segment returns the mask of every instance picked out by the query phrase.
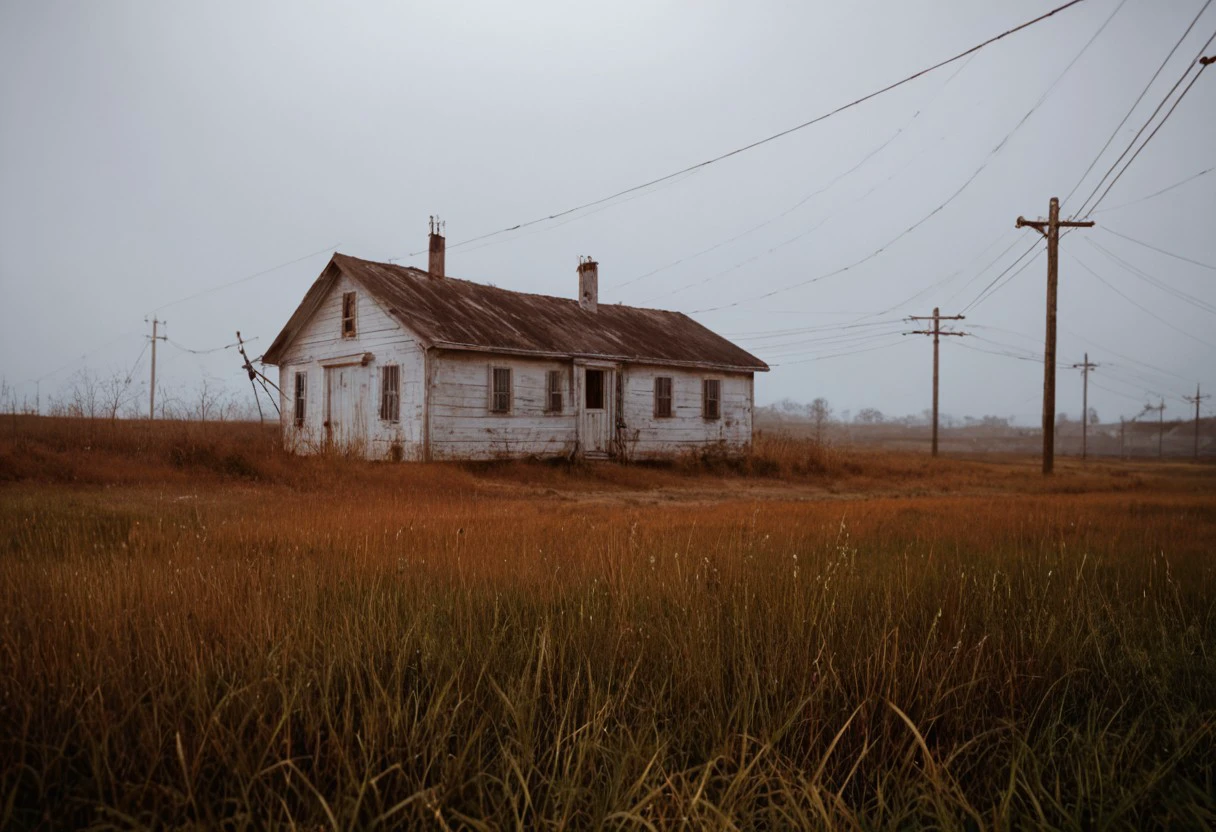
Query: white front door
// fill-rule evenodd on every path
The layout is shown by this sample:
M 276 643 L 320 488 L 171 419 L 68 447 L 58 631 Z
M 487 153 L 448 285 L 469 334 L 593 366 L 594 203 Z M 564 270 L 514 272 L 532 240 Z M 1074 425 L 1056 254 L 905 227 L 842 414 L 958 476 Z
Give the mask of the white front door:
M 349 366 L 327 367 L 325 371 L 325 423 L 327 444 L 345 449 L 351 446 L 360 434 L 359 419 L 363 409 L 361 399 L 366 390 L 366 385 L 361 377 L 365 374 L 363 367 L 354 365 Z
M 593 455 L 607 455 L 611 447 L 612 434 L 614 427 L 613 409 L 614 391 L 614 372 L 609 369 L 587 367 L 583 371 L 583 398 L 581 410 L 581 432 L 585 453 Z

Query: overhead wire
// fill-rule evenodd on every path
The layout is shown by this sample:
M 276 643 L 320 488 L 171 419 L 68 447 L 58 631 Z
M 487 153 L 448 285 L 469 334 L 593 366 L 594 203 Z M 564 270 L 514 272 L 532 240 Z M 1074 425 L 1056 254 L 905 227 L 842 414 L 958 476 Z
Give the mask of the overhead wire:
M 1175 331 L 1191 339 L 1212 349 L 1216 349 L 1216 344 L 1201 338 L 1179 327 L 1172 322 L 1158 315 L 1117 288 L 1073 253 L 1067 252 L 1072 259 L 1109 289 L 1146 314 Z
M 870 151 L 856 163 L 815 190 L 805 195 L 788 208 L 733 236 L 694 253 L 670 262 L 620 284 L 612 288 L 622 289 L 661 272 L 697 258 L 752 234 L 791 214 L 815 197 L 825 193 L 841 181 L 855 172 L 884 150 L 909 128 L 936 100 L 946 88 L 970 63 L 972 56 L 950 75 L 931 99 L 923 106 L 915 111 L 910 119 L 879 145 Z M 852 204 L 860 201 L 871 194 L 877 188 L 873 188 Z M 905 168 L 901 169 L 880 184 L 886 184 Z M 814 227 L 823 225 L 823 220 Z
M 1043 21 L 1084 1 L 1070 0 L 1047 12 L 981 42 L 953 56 L 911 74 L 899 80 L 794 126 L 692 165 L 591 201 L 543 216 L 514 224 L 448 245 L 447 250 L 457 249 L 482 240 L 519 230 L 536 224 L 554 220 L 585 209 L 599 205 L 690 172 L 710 166 L 805 129 L 907 84 L 925 75 L 969 56 L 1003 39 Z M 424 249 L 404 256 L 412 257 L 422 254 Z
M 1095 210 L 1113 186 L 1114 180 L 1096 201 L 1091 202 L 1130 152 L 1161 111 L 1194 68 L 1198 65 L 1199 71 L 1150 135 L 1140 146 L 1116 176 L 1116 180 L 1120 178 L 1133 161 L 1165 122 L 1206 66 L 1198 62 L 1216 35 L 1214 32 L 1193 60 L 1189 62 L 1178 79 L 1168 91 L 1125 148 L 1102 176 L 1078 209 L 1073 213 L 1073 217 L 1087 215 Z
M 1125 271 L 1181 301 L 1208 313 L 1216 315 L 1216 306 L 1204 300 L 1172 286 L 1127 262 L 1102 246 L 1086 237 L 1086 242 Z
M 1209 167 L 1178 182 L 1140 198 L 1113 206 L 1109 206 L 1090 213 L 1095 215 L 1132 206 L 1148 201 L 1189 183 L 1207 174 L 1216 169 L 1216 167 Z
M 232 281 L 205 289 L 185 297 L 163 304 L 148 312 L 149 315 L 159 312 L 164 309 L 244 283 L 273 272 L 304 261 L 320 254 L 335 251 L 342 243 L 339 243 L 266 269 L 250 274 Z
M 1024 270 L 1034 263 L 1042 249 L 1038 248 L 1044 242 L 1040 239 L 1036 239 L 1031 246 L 1027 249 L 1004 270 L 995 277 L 976 297 L 961 310 L 959 314 L 965 314 L 969 311 L 988 299 L 1020 274 Z M 1017 270 L 1013 271 L 1023 259 L 1035 252 L 1035 256 L 1028 260 Z
M 1158 123 L 1110 182 L 1102 193 L 1089 207 L 1090 212 L 1095 210 L 1107 196 L 1118 182 L 1173 114 L 1182 101 L 1193 87 L 1206 68 L 1207 63 L 1198 63 L 1199 68 L 1190 81 L 1174 101 L 1169 109 Z M 1211 44 L 1212 40 L 1216 40 L 1216 33 L 1215 31 L 1204 48 Z
M 1157 79 L 1209 6 L 1213 0 L 1206 0 L 1203 5 L 1158 67 L 1126 113 L 1110 135 L 1077 182 L 1060 205 L 1066 204 L 1072 197 L 1110 146 Z
M 1138 240 L 1116 230 L 1102 225 L 1102 230 L 1135 244 L 1175 259 L 1211 270 L 1216 271 L 1216 265 L 1210 264 L 1177 254 L 1148 243 Z
M 771 291 L 724 304 L 693 310 L 693 314 L 712 312 L 735 307 L 806 286 L 843 273 L 855 268 L 876 257 L 914 231 L 949 205 L 968 188 L 989 165 L 1019 130 L 1042 105 L 1068 73 L 1088 50 L 1125 4 L 1127 0 L 1120 0 L 1118 5 L 1028 111 L 992 149 L 977 169 L 942 203 L 878 248 L 855 262 L 809 279 L 799 281 Z

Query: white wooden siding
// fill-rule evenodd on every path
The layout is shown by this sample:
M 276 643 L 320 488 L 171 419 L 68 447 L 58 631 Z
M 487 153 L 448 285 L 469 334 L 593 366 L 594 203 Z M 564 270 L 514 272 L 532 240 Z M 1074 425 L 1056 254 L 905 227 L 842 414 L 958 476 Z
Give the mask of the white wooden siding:
M 346 368 L 356 376 L 353 389 L 362 392 L 354 424 L 345 427 L 341 439 L 348 450 L 370 458 L 389 458 L 394 445 L 399 445 L 405 458 L 422 458 L 425 384 L 425 356 L 416 339 L 366 292 L 343 276 L 285 351 L 280 364 L 280 385 L 287 447 L 304 454 L 321 451 L 325 443 L 325 371 L 322 363 L 336 358 L 370 352 L 375 357 L 370 363 Z M 396 424 L 379 420 L 381 368 L 388 364 L 400 365 L 400 419 Z M 294 424 L 294 381 L 297 370 L 308 374 L 305 425 L 297 430 Z M 341 333 L 343 292 L 357 292 L 356 338 L 343 338 Z
M 720 443 L 730 450 L 741 450 L 749 447 L 752 436 L 752 374 L 689 370 L 666 367 L 626 365 L 624 384 L 624 454 L 631 458 L 653 458 L 686 452 L 709 444 Z M 721 381 L 721 418 L 710 420 L 702 417 L 702 380 L 715 377 Z M 672 378 L 672 417 L 658 418 L 654 414 L 654 379 L 659 376 Z
M 576 413 L 571 384 L 572 364 L 568 362 L 537 360 L 481 353 L 440 351 L 432 354 L 430 420 L 430 445 L 432 458 L 488 459 L 527 456 L 555 456 L 573 453 L 576 441 Z M 494 366 L 512 369 L 512 399 L 510 413 L 491 413 L 491 371 Z M 561 413 L 546 413 L 547 374 L 549 370 L 561 370 L 563 405 Z

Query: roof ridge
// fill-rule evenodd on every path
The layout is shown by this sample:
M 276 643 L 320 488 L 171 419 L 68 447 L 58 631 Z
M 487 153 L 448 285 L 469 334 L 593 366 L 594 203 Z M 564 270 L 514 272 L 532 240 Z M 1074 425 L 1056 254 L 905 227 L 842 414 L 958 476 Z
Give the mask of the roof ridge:
M 446 274 L 439 280 L 451 280 L 485 289 L 510 293 L 516 295 L 541 298 L 579 305 L 578 298 L 567 297 L 538 292 L 531 292 L 508 288 L 489 283 L 483 283 L 472 279 L 455 277 Z M 391 270 L 401 270 L 413 273 L 419 276 L 430 278 L 430 272 L 416 267 L 365 259 L 335 251 L 333 257 L 356 261 L 360 263 Z M 693 320 L 682 311 L 600 301 L 601 306 L 614 307 L 681 316 Z

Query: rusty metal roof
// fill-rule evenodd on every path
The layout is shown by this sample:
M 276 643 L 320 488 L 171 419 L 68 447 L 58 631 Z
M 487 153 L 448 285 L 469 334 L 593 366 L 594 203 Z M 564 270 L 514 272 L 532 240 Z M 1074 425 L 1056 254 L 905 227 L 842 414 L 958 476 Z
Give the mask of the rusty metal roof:
M 422 339 L 424 346 L 526 355 L 606 359 L 748 371 L 768 371 L 767 364 L 682 313 L 600 303 L 595 313 L 582 309 L 577 300 L 518 292 L 450 277 L 434 277 L 419 269 L 368 261 L 336 253 L 263 358 L 264 363 L 276 364 L 290 341 L 321 304 L 341 274 L 366 289 L 388 312 Z

